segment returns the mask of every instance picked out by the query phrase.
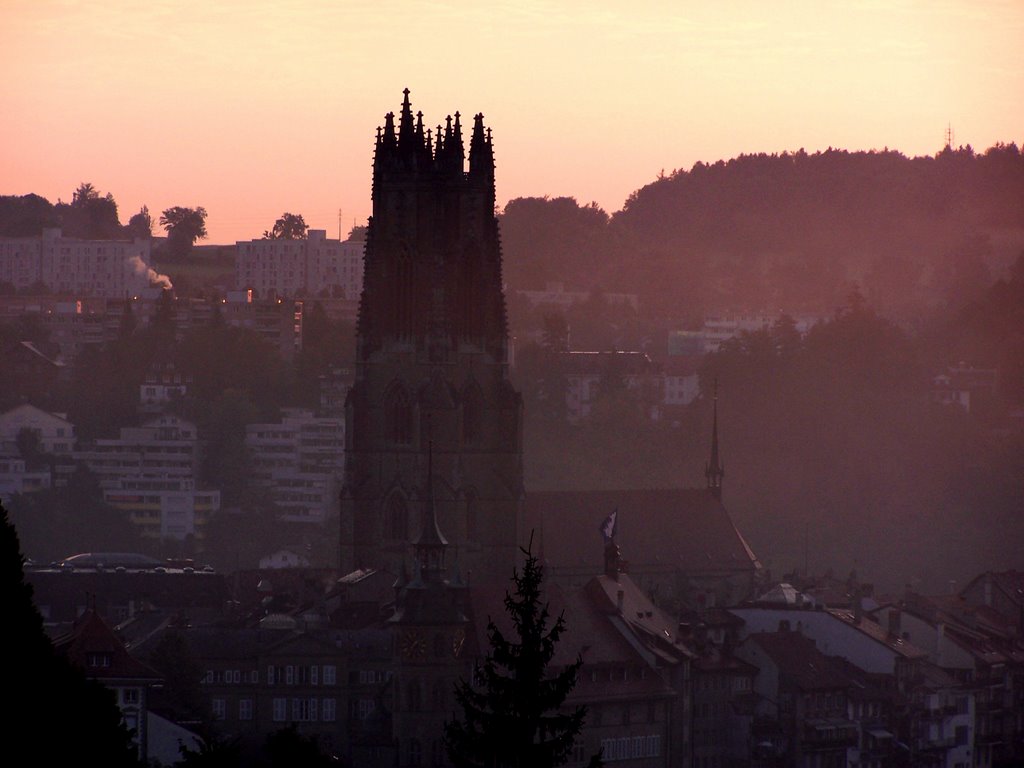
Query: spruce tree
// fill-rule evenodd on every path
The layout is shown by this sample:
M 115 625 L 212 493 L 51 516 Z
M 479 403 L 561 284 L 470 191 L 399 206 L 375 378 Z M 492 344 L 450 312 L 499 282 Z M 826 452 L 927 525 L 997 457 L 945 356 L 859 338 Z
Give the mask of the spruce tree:
M 455 696 L 463 715 L 445 724 L 444 742 L 449 758 L 457 768 L 545 768 L 562 765 L 567 762 L 586 715 L 586 706 L 564 709 L 565 699 L 575 686 L 582 663 L 581 658 L 559 671 L 548 670 L 565 627 L 564 616 L 560 614 L 551 626 L 548 604 L 541 600 L 542 568 L 530 550 L 524 549 L 526 561 L 522 570 L 513 573 L 514 590 L 506 592 L 504 604 L 512 623 L 514 636 L 506 637 L 491 619 L 488 623 L 489 652 L 475 670 L 475 682 L 462 680 L 456 685 Z M 594 755 L 589 763 L 591 768 L 603 765 L 599 755 Z

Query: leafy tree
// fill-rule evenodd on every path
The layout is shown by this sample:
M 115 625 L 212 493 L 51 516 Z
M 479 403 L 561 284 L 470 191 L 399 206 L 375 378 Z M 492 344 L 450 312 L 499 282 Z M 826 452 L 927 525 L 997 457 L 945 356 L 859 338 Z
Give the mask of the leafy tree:
M 144 205 L 139 212 L 133 215 L 129 220 L 126 230 L 126 234 L 131 237 L 142 238 L 148 239 L 152 237 L 153 220 L 148 208 Z
M 292 768 L 297 765 L 306 768 L 325 768 L 336 765 L 335 760 L 322 752 L 317 739 L 313 737 L 306 737 L 299 733 L 295 724 L 290 725 L 268 735 L 265 750 L 270 760 L 270 768 Z
M 298 215 L 286 212 L 276 221 L 272 230 L 263 232 L 263 239 L 283 239 L 287 240 L 304 239 L 307 237 L 308 227 L 302 215 Z
M 60 219 L 60 225 L 65 236 L 76 237 L 87 239 L 115 239 L 121 236 L 122 230 L 118 217 L 118 211 L 116 202 L 111 194 L 102 196 L 92 183 L 84 182 L 74 191 L 72 203 L 68 205 L 61 203 L 55 207 Z
M 206 221 L 207 213 L 204 207 L 190 208 L 175 206 L 163 211 L 159 221 L 160 225 L 167 231 L 167 245 L 170 255 L 177 257 L 183 257 L 188 254 L 197 239 L 207 238 Z
M 445 723 L 444 742 L 449 758 L 459 768 L 542 768 L 561 765 L 567 761 L 586 716 L 586 706 L 569 711 L 563 709 L 564 701 L 575 685 L 582 662 L 581 657 L 560 671 L 550 674 L 549 669 L 559 639 L 565 628 L 564 616 L 560 615 L 550 627 L 548 604 L 541 601 L 542 568 L 531 550 L 523 550 L 526 560 L 522 571 L 513 574 L 514 592 L 506 592 L 505 607 L 514 628 L 515 638 L 507 638 L 492 620 L 488 624 L 490 651 L 476 670 L 477 685 L 462 680 L 457 684 L 455 695 L 463 717 Z M 591 758 L 589 765 L 594 768 L 603 764 L 599 754 Z

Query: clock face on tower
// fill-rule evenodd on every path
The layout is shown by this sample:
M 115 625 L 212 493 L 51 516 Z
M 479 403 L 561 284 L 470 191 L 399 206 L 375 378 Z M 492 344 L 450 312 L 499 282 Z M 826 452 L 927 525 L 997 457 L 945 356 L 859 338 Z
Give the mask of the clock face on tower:
M 399 640 L 400 643 L 399 648 L 402 658 L 408 660 L 421 660 L 425 658 L 426 652 L 426 641 L 422 633 L 416 630 L 409 629 L 403 631 Z

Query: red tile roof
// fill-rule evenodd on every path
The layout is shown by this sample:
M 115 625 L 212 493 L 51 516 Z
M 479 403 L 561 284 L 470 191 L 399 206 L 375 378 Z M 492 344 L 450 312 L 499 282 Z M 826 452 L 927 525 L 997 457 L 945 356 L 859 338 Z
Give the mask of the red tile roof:
M 131 656 L 121 641 L 97 613 L 90 609 L 83 614 L 68 633 L 54 640 L 54 647 L 85 672 L 87 677 L 103 680 L 127 679 L 140 680 L 160 680 L 160 674 L 150 667 Z

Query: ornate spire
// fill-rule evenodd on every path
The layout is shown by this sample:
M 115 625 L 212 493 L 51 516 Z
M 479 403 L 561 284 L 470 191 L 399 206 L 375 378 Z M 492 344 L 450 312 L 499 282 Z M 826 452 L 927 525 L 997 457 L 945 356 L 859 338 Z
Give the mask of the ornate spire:
M 494 161 L 490 141 L 485 132 L 483 121 L 484 117 L 481 112 L 474 116 L 474 126 L 470 144 L 469 159 L 469 173 L 471 178 L 477 179 L 486 186 L 492 183 L 494 172 Z
M 432 457 L 433 443 L 432 436 L 428 436 L 428 456 L 426 491 L 423 510 L 421 529 L 414 544 L 417 561 L 424 570 L 432 574 L 441 572 L 444 567 L 444 555 L 448 542 L 440 530 L 437 520 L 434 499 Z M 428 420 L 428 435 L 431 428 Z
M 724 469 L 721 465 L 719 457 L 719 450 L 717 416 L 718 390 L 717 376 L 714 382 L 713 409 L 713 423 L 710 459 L 706 466 L 705 473 L 707 480 L 707 486 L 716 499 L 721 500 L 722 486 L 722 480 L 724 476 Z
M 413 118 L 409 96 L 410 92 L 408 88 L 403 90 L 404 97 L 399 126 L 399 145 L 402 149 L 411 147 L 411 142 L 414 137 L 414 131 Z
M 394 116 L 394 112 L 388 112 L 385 116 L 385 122 L 383 140 L 382 145 L 386 148 L 393 148 L 396 144 Z

